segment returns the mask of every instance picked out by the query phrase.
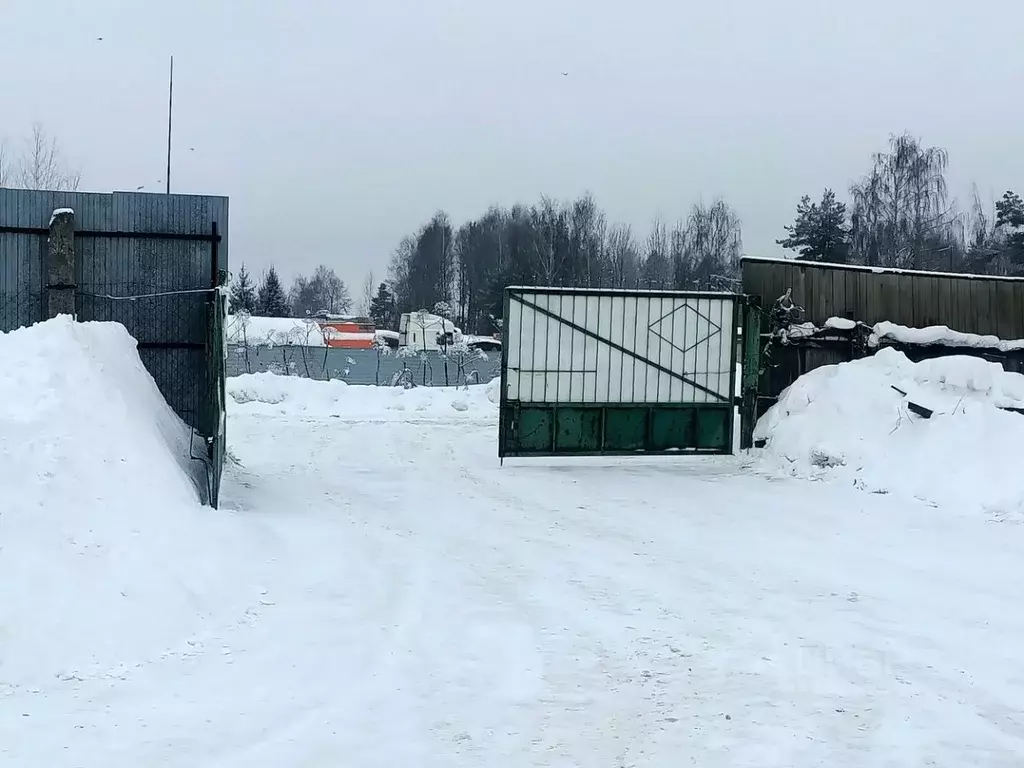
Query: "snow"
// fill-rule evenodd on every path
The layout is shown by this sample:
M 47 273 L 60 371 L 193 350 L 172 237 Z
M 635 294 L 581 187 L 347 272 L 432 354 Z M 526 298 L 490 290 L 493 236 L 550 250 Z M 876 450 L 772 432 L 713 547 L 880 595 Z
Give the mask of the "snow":
M 230 315 L 225 328 L 228 343 L 237 344 L 246 343 L 250 346 L 265 346 L 295 345 L 321 347 L 326 345 L 323 331 L 317 322 L 303 319 L 259 317 L 246 315 Z
M 809 337 L 814 335 L 821 330 L 810 322 L 804 322 L 802 323 L 794 323 L 781 330 L 780 335 L 784 342 L 791 340 L 799 339 Z
M 491 336 L 487 336 L 467 334 L 463 334 L 462 339 L 467 345 L 480 344 L 480 343 L 489 344 L 501 344 L 501 340 Z
M 58 208 L 53 210 L 48 226 L 52 227 L 53 224 L 57 217 L 61 215 L 69 214 L 73 215 L 75 211 L 71 208 L 65 208 Z
M 794 257 L 788 258 L 751 256 L 743 256 L 741 261 L 776 263 L 803 268 L 822 268 L 864 272 L 875 274 L 905 274 L 915 276 L 951 278 L 978 280 L 989 280 L 1002 282 L 1024 280 L 1024 277 L 1014 276 L 998 276 L 973 273 L 963 273 L 940 271 L 918 270 L 825 262 L 809 261 L 801 261 Z
M 428 419 L 454 420 L 460 418 L 494 420 L 494 405 L 500 400 L 499 380 L 495 379 L 490 384 L 456 388 L 417 387 L 412 389 L 350 385 L 338 380 L 326 382 L 294 376 L 281 376 L 271 373 L 258 373 L 229 378 L 227 382 L 228 397 L 234 404 L 245 407 L 246 413 L 270 416 L 300 416 L 321 419 L 361 416 L 376 423 L 387 422 L 407 422 L 411 417 L 421 421 Z
M 883 349 L 874 355 L 857 361 L 819 368 L 799 378 L 761 419 L 755 430 L 755 439 L 769 441 L 761 463 L 798 476 L 839 480 L 876 493 L 888 493 L 986 516 L 1024 518 L 1024 480 L 1019 471 L 1019 446 L 1024 444 L 1024 418 L 1001 407 L 1024 407 L 1024 376 L 1005 372 L 998 364 L 967 356 L 937 358 L 916 364 L 894 349 Z M 907 408 L 908 399 L 936 412 L 929 420 L 914 415 Z M 892 387 L 907 393 L 906 399 Z
M 825 324 L 825 328 L 831 329 L 848 331 L 857 328 L 857 322 L 846 318 L 834 317 L 830 317 Z
M 324 337 L 330 340 L 372 341 L 375 337 L 375 332 L 358 332 L 338 331 L 330 327 L 326 327 L 322 329 Z
M 233 538 L 198 502 L 197 463 L 189 460 L 190 431 L 163 400 L 123 326 L 112 323 L 78 323 L 63 317 L 0 336 L 0 486 L 3 500 L 0 509 L 0 713 L 31 713 L 46 705 L 47 697 L 72 691 L 79 681 L 107 681 L 165 653 L 185 652 L 184 637 L 203 628 L 204 616 L 233 607 L 248 591 L 242 583 L 222 583 L 222 554 Z M 2 750 L 16 743 L 17 725 L 0 714 L 0 763 L 9 763 Z
M 886 321 L 875 325 L 869 338 L 869 345 L 877 346 L 884 341 L 893 341 L 898 343 L 920 345 L 940 345 L 952 347 L 961 347 L 991 349 L 1005 352 L 1024 349 L 1024 340 L 1003 340 L 993 335 L 980 335 L 955 331 L 946 326 L 931 326 L 924 328 L 912 328 Z
M 1024 576 L 1024 527 L 831 483 L 753 474 L 734 457 L 497 462 L 495 453 L 498 383 L 465 389 L 361 387 L 260 374 L 229 381 L 229 437 L 235 460 L 227 467 L 220 511 L 198 507 L 175 448 L 184 435 L 152 390 L 128 339 L 113 326 L 72 326 L 64 320 L 0 338 L 0 431 L 6 504 L 0 511 L 0 764 L 44 766 L 275 768 L 282 766 L 660 766 L 749 767 L 1016 766 L 1024 749 L 1024 619 L 1017 607 Z M 973 387 L 968 406 L 1019 394 L 1006 380 L 962 368 L 950 386 Z
M 1024 350 L 1024 340 L 1004 340 L 992 335 L 981 335 L 956 331 L 946 326 L 930 326 L 923 328 L 913 328 L 887 321 L 883 321 L 873 325 L 867 343 L 873 347 L 879 347 L 887 342 L 892 343 L 927 346 L 934 345 L 992 350 L 1004 352 Z M 829 330 L 851 331 L 859 325 L 856 321 L 844 318 L 830 317 L 821 328 L 810 322 L 792 324 L 781 333 L 784 340 L 793 340 L 813 336 L 824 329 Z

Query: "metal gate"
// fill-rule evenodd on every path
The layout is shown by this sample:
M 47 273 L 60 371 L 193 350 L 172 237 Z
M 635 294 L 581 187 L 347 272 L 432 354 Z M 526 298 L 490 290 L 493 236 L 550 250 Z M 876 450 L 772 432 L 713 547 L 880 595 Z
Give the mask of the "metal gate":
M 665 454 L 682 452 L 720 454 L 733 452 L 737 375 L 737 339 L 744 296 L 715 293 L 512 287 L 505 291 L 498 456 Z

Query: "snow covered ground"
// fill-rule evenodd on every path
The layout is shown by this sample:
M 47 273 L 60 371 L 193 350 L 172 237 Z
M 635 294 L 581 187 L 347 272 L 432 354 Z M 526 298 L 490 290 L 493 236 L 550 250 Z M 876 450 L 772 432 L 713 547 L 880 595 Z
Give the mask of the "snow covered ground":
M 131 360 L 130 341 L 110 328 L 48 324 L 0 338 L 0 473 L 4 489 L 0 534 L 0 765 L 69 767 L 494 766 L 1019 766 L 1024 749 L 1024 616 L 1018 609 L 1024 578 L 1024 526 L 833 483 L 758 474 L 741 459 L 539 461 L 497 464 L 495 386 L 467 390 L 381 389 L 258 375 L 230 380 L 229 434 L 232 454 L 219 513 L 199 506 L 177 452 L 181 435 L 134 364 L 118 368 L 96 339 L 106 338 Z

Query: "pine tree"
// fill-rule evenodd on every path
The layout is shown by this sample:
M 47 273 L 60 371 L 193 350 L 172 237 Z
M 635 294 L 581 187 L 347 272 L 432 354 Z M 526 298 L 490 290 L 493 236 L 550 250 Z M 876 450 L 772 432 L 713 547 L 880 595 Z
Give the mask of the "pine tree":
M 1024 200 L 1017 194 L 1011 191 L 1007 191 L 1001 200 L 996 203 L 996 230 L 1004 233 L 1006 240 L 1006 254 L 1013 273 L 1019 273 L 1024 266 Z
M 1023 231 L 1012 234 L 1024 237 L 1024 200 L 1017 194 L 1011 191 L 1007 191 L 1001 200 L 996 203 L 996 228 L 1004 227 Z
M 257 310 L 257 298 L 256 287 L 243 263 L 238 274 L 230 289 L 229 302 L 229 309 L 232 314 L 242 311 L 255 314 Z
M 267 317 L 290 317 L 290 312 L 288 299 L 275 268 L 272 264 L 264 275 L 257 294 L 257 315 Z
M 850 233 L 846 223 L 846 207 L 844 203 L 836 201 L 835 194 L 832 190 L 826 189 L 823 195 L 821 204 L 811 203 L 809 196 L 804 195 L 797 207 L 797 216 L 794 224 L 784 227 L 789 236 L 776 242 L 787 249 L 798 250 L 800 259 L 836 263 L 845 263 L 848 255 Z
M 382 282 L 378 287 L 376 294 L 371 301 L 369 309 L 369 316 L 378 328 L 386 328 L 390 323 L 393 318 L 395 300 L 387 284 Z

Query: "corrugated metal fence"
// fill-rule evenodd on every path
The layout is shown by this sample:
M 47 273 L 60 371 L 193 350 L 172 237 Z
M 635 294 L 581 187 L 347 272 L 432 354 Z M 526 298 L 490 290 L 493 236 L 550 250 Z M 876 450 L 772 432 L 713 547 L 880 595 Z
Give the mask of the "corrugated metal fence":
M 56 209 L 67 208 L 74 210 L 74 263 L 75 309 L 78 320 L 117 321 L 138 341 L 139 354 L 168 402 L 189 426 L 211 440 L 218 434 L 220 420 L 210 388 L 211 372 L 223 378 L 224 359 L 214 360 L 217 349 L 223 356 L 222 328 L 214 328 L 216 307 L 213 290 L 227 273 L 228 199 L 224 197 L 133 193 L 108 194 L 0 189 L 0 331 L 8 331 L 45 319 L 46 267 L 51 216 Z
M 885 320 L 912 328 L 946 326 L 958 332 L 994 336 L 1008 340 L 1024 338 L 1024 279 L 948 274 L 861 267 L 788 260 L 745 258 L 742 264 L 743 292 L 760 298 L 762 309 L 763 368 L 758 383 L 758 415 L 762 413 L 800 376 L 818 367 L 850 361 L 873 353 L 876 348 L 867 346 L 865 329 Z M 888 340 L 883 344 L 895 347 L 914 360 L 950 355 L 973 355 L 999 364 L 1006 370 L 1019 372 L 1024 366 L 1022 352 L 976 347 L 901 344 Z M 803 309 L 802 320 L 822 329 L 812 333 L 782 336 L 773 332 L 772 305 L 791 288 L 793 302 Z M 852 330 L 822 328 L 830 317 L 850 319 L 864 324 Z
M 885 320 L 915 328 L 944 325 L 961 332 L 997 336 L 1003 339 L 1024 339 L 1024 279 L 978 275 L 962 275 L 825 264 L 791 260 L 745 258 L 742 263 L 742 293 L 759 296 L 766 310 L 791 287 L 794 303 L 804 308 L 806 320 L 820 326 L 831 317 L 843 317 L 871 325 Z

